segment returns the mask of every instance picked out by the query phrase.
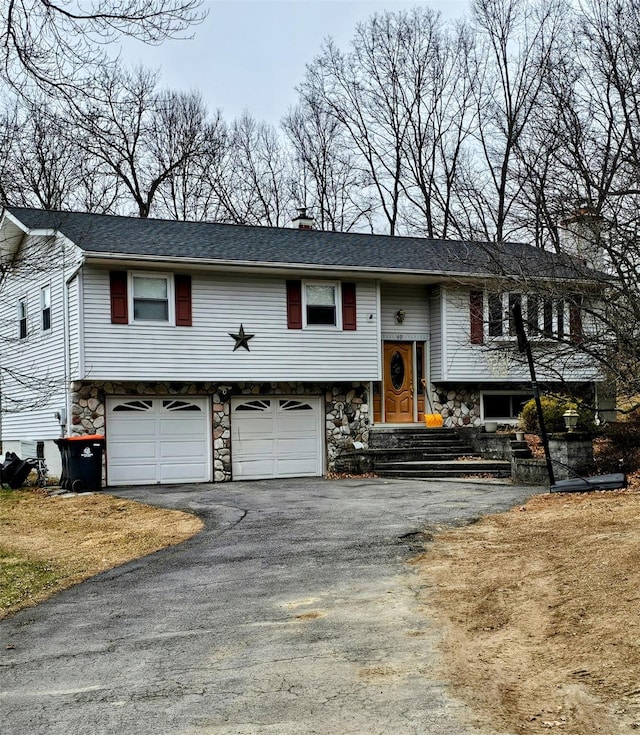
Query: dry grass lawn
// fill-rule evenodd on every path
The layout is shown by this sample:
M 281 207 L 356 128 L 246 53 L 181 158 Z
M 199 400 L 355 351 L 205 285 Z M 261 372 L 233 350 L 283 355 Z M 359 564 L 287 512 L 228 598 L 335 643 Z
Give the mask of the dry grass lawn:
M 1 491 L 0 496 L 0 619 L 20 609 L 31 606 L 61 590 L 108 569 L 182 541 L 198 533 L 204 524 L 190 513 L 160 509 L 104 494 L 50 497 L 33 491 Z
M 574 735 L 620 735 L 640 731 L 640 494 L 636 491 L 614 491 L 583 494 L 547 494 L 535 497 L 527 505 L 462 528 L 447 531 L 437 536 L 434 544 L 416 561 L 430 591 L 425 603 L 446 628 L 443 649 L 444 674 L 478 715 L 478 723 L 496 731 L 526 735 L 552 731 Z
M 640 493 L 636 491 L 612 491 L 599 493 L 538 495 L 526 505 L 466 527 L 443 531 L 414 563 L 426 582 L 425 611 L 443 623 L 443 674 L 477 714 L 477 723 L 491 731 L 530 735 L 552 731 L 574 735 L 622 735 L 640 730 Z M 28 491 L 0 492 L 0 618 L 101 571 L 189 538 L 201 529 L 202 522 L 188 513 L 162 510 L 103 494 L 51 498 Z

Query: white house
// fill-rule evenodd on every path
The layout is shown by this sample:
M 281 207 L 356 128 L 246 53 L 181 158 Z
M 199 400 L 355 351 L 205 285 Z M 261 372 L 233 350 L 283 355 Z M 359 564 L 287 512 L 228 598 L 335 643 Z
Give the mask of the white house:
M 540 354 L 554 357 L 539 367 L 541 381 L 593 384 L 599 374 L 573 347 L 582 332 L 577 261 L 521 244 L 498 245 L 321 231 L 169 221 L 9 207 L 0 220 L 0 257 L 4 275 L 0 289 L 2 440 L 4 450 L 20 452 L 26 442 L 43 441 L 51 472 L 59 471 L 59 455 L 53 440 L 63 434 L 104 434 L 106 439 L 106 480 L 109 485 L 208 481 L 323 475 L 346 447 L 367 447 L 372 424 L 420 424 L 425 412 L 441 412 L 446 426 L 481 425 L 486 418 L 513 422 L 529 392 L 527 367 L 518 358 L 508 308 L 519 299 L 531 329 L 540 335 Z

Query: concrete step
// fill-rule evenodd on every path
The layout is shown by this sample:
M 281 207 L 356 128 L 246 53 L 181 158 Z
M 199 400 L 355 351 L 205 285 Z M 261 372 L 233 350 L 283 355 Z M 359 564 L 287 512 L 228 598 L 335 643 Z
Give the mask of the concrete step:
M 416 442 L 412 441 L 403 442 L 397 445 L 387 446 L 370 446 L 371 450 L 376 452 L 387 451 L 392 451 L 408 449 L 429 451 L 450 450 L 462 453 L 466 453 L 472 449 L 471 444 L 461 440 L 455 442 L 449 441 Z
M 466 443 L 459 433 L 452 429 L 427 429 L 423 427 L 414 428 L 392 427 L 371 427 L 369 435 L 369 444 L 370 448 L 417 446 L 424 446 L 433 444 Z
M 387 477 L 410 477 L 417 478 L 460 477 L 478 475 L 490 475 L 494 477 L 509 477 L 511 473 L 511 465 L 510 461 L 494 460 L 475 460 L 404 462 L 394 462 L 375 464 L 375 471 L 378 476 Z
M 461 457 L 473 457 L 477 455 L 471 446 L 463 447 L 454 447 L 442 446 L 440 447 L 429 447 L 421 448 L 417 447 L 397 448 L 383 448 L 369 449 L 368 454 L 373 458 L 375 465 L 392 462 L 451 461 L 457 460 Z

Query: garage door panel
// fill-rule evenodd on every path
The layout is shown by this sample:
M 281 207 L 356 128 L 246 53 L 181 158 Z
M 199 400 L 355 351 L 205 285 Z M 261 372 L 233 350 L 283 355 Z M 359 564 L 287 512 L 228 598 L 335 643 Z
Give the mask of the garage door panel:
M 309 472 L 309 463 L 304 459 L 301 458 L 297 459 L 278 460 L 276 464 L 276 476 L 281 478 L 290 477 L 296 477 L 307 476 Z
M 265 457 L 261 458 L 246 459 L 234 465 L 234 479 L 244 479 L 248 480 L 257 479 L 267 479 L 277 477 L 275 470 L 275 462 L 273 457 Z
M 209 481 L 211 473 L 211 431 L 208 415 L 208 398 L 171 399 L 154 397 L 141 399 L 111 398 L 107 399 L 107 480 L 111 485 L 174 483 L 185 481 L 200 482 Z
M 303 437 L 301 438 L 278 438 L 275 452 L 276 456 L 280 456 L 284 455 L 291 456 L 296 456 L 316 457 L 318 453 L 317 450 L 317 437 Z
M 202 477 L 207 470 L 207 466 L 205 463 L 195 464 L 190 464 L 187 468 L 183 464 L 165 464 L 161 465 L 160 483 L 201 482 Z
M 275 430 L 275 425 L 273 416 L 260 417 L 252 416 L 247 420 L 243 415 L 240 422 L 236 422 L 233 433 L 239 440 L 244 440 L 272 435 Z
M 170 439 L 178 437 L 201 435 L 202 430 L 206 430 L 206 426 L 203 420 L 198 421 L 196 416 L 196 422 L 193 417 L 173 416 L 168 417 L 164 416 L 159 419 L 159 434 L 162 439 L 166 438 Z
M 162 443 L 160 446 L 160 460 L 179 460 L 182 458 L 199 458 L 201 461 L 206 451 L 206 443 L 201 441 L 175 441 Z
M 248 439 L 245 437 L 237 441 L 233 446 L 233 451 L 239 455 L 248 456 L 258 455 L 271 456 L 274 454 L 276 443 L 274 438 L 254 438 Z
M 317 398 L 262 397 L 258 399 L 235 399 L 232 403 L 232 471 L 234 479 L 258 479 L 284 477 L 318 476 L 322 474 L 322 438 L 321 401 Z
M 120 442 L 110 445 L 110 450 L 109 457 L 113 456 L 117 456 L 122 463 L 129 464 L 134 464 L 142 462 L 153 462 L 157 460 L 158 456 L 158 450 L 156 442 L 142 441 L 138 438 L 137 442 L 128 441 L 124 443 Z
M 155 462 L 150 464 L 146 463 L 141 463 L 129 465 L 118 465 L 109 469 L 109 484 L 113 485 L 136 484 L 156 484 L 156 470 L 157 466 Z
M 314 436 L 318 436 L 315 427 L 317 420 L 317 416 L 313 414 L 304 416 L 288 414 L 278 416 L 278 426 L 280 435 L 283 433 L 291 435 L 295 435 L 299 433 L 307 433 Z
M 128 415 L 125 420 L 122 415 L 117 417 L 118 435 L 119 440 L 126 438 L 138 438 L 151 435 L 153 436 L 155 432 L 156 418 L 153 416 L 141 417 Z

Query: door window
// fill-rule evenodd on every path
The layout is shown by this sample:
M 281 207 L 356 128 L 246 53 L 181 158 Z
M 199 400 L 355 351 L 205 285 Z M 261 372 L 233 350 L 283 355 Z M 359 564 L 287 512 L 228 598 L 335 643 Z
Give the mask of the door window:
M 392 355 L 390 362 L 390 373 L 392 385 L 395 390 L 398 391 L 402 388 L 405 378 L 405 365 L 403 357 L 400 352 L 396 350 Z

